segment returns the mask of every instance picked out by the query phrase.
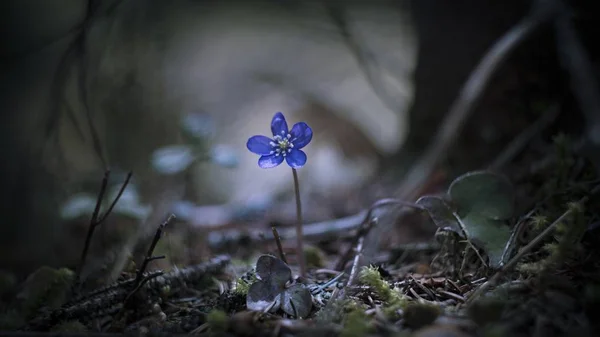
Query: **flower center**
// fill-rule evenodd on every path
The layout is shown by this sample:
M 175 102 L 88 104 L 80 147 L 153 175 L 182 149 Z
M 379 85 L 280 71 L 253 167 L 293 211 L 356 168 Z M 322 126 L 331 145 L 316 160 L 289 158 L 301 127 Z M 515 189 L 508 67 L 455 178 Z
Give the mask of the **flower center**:
M 291 135 L 289 134 L 283 136 L 279 135 L 275 135 L 272 142 L 270 142 L 272 149 L 269 154 L 275 154 L 275 156 L 283 155 L 284 157 L 291 152 L 294 145 L 291 139 Z

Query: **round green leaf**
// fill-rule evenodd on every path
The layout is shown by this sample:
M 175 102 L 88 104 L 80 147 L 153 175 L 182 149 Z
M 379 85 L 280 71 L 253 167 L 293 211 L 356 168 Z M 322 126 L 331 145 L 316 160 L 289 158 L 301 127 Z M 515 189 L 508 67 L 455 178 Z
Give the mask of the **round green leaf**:
M 463 175 L 455 179 L 449 187 L 448 193 L 452 201 L 458 209 L 458 214 L 463 215 L 473 213 L 477 213 L 494 220 L 506 220 L 512 216 L 514 209 L 514 193 L 513 186 L 507 178 L 501 175 L 486 171 L 475 171 Z
M 278 300 L 277 298 L 281 291 L 281 289 L 272 285 L 272 284 L 260 281 L 257 281 L 250 286 L 246 297 L 248 310 L 257 311 L 263 311 L 271 306 Z M 272 310 L 277 308 L 274 306 Z
M 273 256 L 269 255 L 262 255 L 257 259 L 256 270 L 256 274 L 259 279 L 278 287 L 283 288 L 288 280 L 290 280 L 292 276 L 291 270 L 288 265 L 281 260 Z
M 506 225 L 504 221 L 491 219 L 483 215 L 476 213 L 471 213 L 462 219 L 469 240 L 481 248 L 484 249 L 489 259 L 489 265 L 493 268 L 498 268 L 503 265 L 502 256 L 506 245 L 511 235 L 510 229 Z
M 282 310 L 288 314 L 297 318 L 303 318 L 307 317 L 310 313 L 312 308 L 312 296 L 308 290 L 304 286 L 300 284 L 295 284 L 289 288 L 284 291 L 281 295 Z
M 433 196 L 423 196 L 416 201 L 416 203 L 424 208 L 430 216 L 436 226 L 442 229 L 452 231 L 462 236 L 463 236 L 463 232 L 449 205 L 441 198 Z

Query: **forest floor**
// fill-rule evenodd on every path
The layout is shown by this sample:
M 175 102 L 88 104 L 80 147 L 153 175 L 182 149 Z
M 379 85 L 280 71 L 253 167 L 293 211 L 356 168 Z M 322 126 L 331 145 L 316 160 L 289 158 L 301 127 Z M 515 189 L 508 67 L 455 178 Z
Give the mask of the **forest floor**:
M 280 250 L 268 226 L 263 226 L 261 237 L 243 236 L 206 252 L 213 257 L 197 264 L 162 271 L 153 266 L 155 246 L 168 228 L 170 219 L 161 225 L 142 265 L 123 271 L 117 283 L 97 288 L 88 283 L 82 291 L 80 282 L 75 282 L 75 273 L 68 269 L 41 268 L 20 284 L 13 284 L 13 293 L 9 281 L 4 280 L 2 296 L 4 312 L 0 321 L 5 330 L 28 332 L 54 332 L 79 334 L 106 333 L 194 334 L 212 336 L 594 336 L 600 332 L 593 314 L 600 306 L 600 218 L 597 211 L 600 207 L 600 178 L 589 160 L 577 154 L 578 143 L 561 133 L 533 146 L 530 141 L 503 168 L 504 175 L 487 170 L 462 174 L 412 205 L 416 210 L 397 219 L 394 227 L 415 226 L 437 228 L 436 234 L 423 241 L 387 242 L 367 262 L 362 253 L 370 229 L 383 224 L 370 212 L 353 218 L 353 228 L 327 235 L 312 234 L 307 239 L 305 252 L 308 268 L 306 278 L 298 277 L 297 252 L 287 239 Z M 393 205 L 395 201 L 389 198 L 382 204 Z

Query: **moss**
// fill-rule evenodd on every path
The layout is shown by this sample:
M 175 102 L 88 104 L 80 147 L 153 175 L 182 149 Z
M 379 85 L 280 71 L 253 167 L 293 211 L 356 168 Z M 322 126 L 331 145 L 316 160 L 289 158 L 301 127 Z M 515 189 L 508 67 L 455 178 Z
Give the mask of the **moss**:
M 546 228 L 549 224 L 547 216 L 543 215 L 536 215 L 531 218 L 531 219 L 530 223 L 533 230 L 537 232 L 542 230 Z
M 410 303 L 405 308 L 403 316 L 405 321 L 405 325 L 413 329 L 418 329 L 424 327 L 433 323 L 441 313 L 440 307 L 432 304 L 426 303 Z
M 7 271 L 0 271 L 0 297 L 2 297 L 11 293 L 14 292 L 15 289 L 17 285 L 17 279 L 15 275 Z
M 492 296 L 490 297 L 484 297 L 479 299 L 471 304 L 467 309 L 468 316 L 478 325 L 481 327 L 487 326 L 489 324 L 493 323 L 498 322 L 501 318 L 506 306 L 506 301 L 503 300 L 496 296 Z
M 227 314 L 223 311 L 219 310 L 212 310 L 207 316 L 207 322 L 209 325 L 212 332 L 224 332 L 228 330 L 229 326 L 229 318 Z
M 249 272 L 240 277 L 235 280 L 234 291 L 236 294 L 247 295 L 250 285 L 257 281 L 258 280 L 254 272 Z
M 12 331 L 17 329 L 24 325 L 26 320 L 24 316 L 16 309 L 12 308 L 0 314 L 0 331 Z
M 69 293 L 74 275 L 72 271 L 66 268 L 56 269 L 44 266 L 40 268 L 30 275 L 25 282 L 23 290 L 19 295 L 21 301 L 21 307 L 23 315 L 28 318 L 32 317 L 41 307 L 48 307 L 54 309 L 60 307 L 64 302 Z
M 391 288 L 390 284 L 386 281 L 382 279 L 377 267 L 370 266 L 368 267 L 364 267 L 359 274 L 359 278 L 360 282 L 371 287 L 386 304 L 383 309 L 383 312 L 388 316 L 392 316 L 400 309 L 404 309 L 408 303 L 408 299 L 396 289 Z
M 326 260 L 322 251 L 316 247 L 308 245 L 304 247 L 304 251 L 306 262 L 308 267 L 319 268 L 323 267 L 325 264 L 324 260 Z
M 356 304 L 352 302 L 348 302 L 344 309 L 349 310 L 344 320 L 343 328 L 339 336 L 342 337 L 361 337 L 366 335 L 370 332 L 371 328 L 368 322 L 369 322 L 366 315 L 361 307 Z
M 72 321 L 68 321 L 62 322 L 58 324 L 51 329 L 51 332 L 87 332 L 88 330 L 86 326 L 80 322 L 76 320 L 70 320 Z

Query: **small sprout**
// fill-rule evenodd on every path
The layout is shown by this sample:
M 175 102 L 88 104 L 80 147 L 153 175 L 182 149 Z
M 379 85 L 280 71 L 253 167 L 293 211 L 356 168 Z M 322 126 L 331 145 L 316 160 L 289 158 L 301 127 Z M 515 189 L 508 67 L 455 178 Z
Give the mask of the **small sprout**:
M 291 269 L 282 261 L 270 255 L 261 255 L 257 261 L 256 270 L 256 275 L 258 280 L 251 285 L 248 290 L 247 301 L 247 309 L 254 311 L 266 311 L 273 312 L 281 308 L 287 313 L 295 317 L 306 317 L 310 312 L 312 308 L 312 296 L 308 290 L 302 284 L 296 284 L 286 287 L 287 282 L 291 280 Z

